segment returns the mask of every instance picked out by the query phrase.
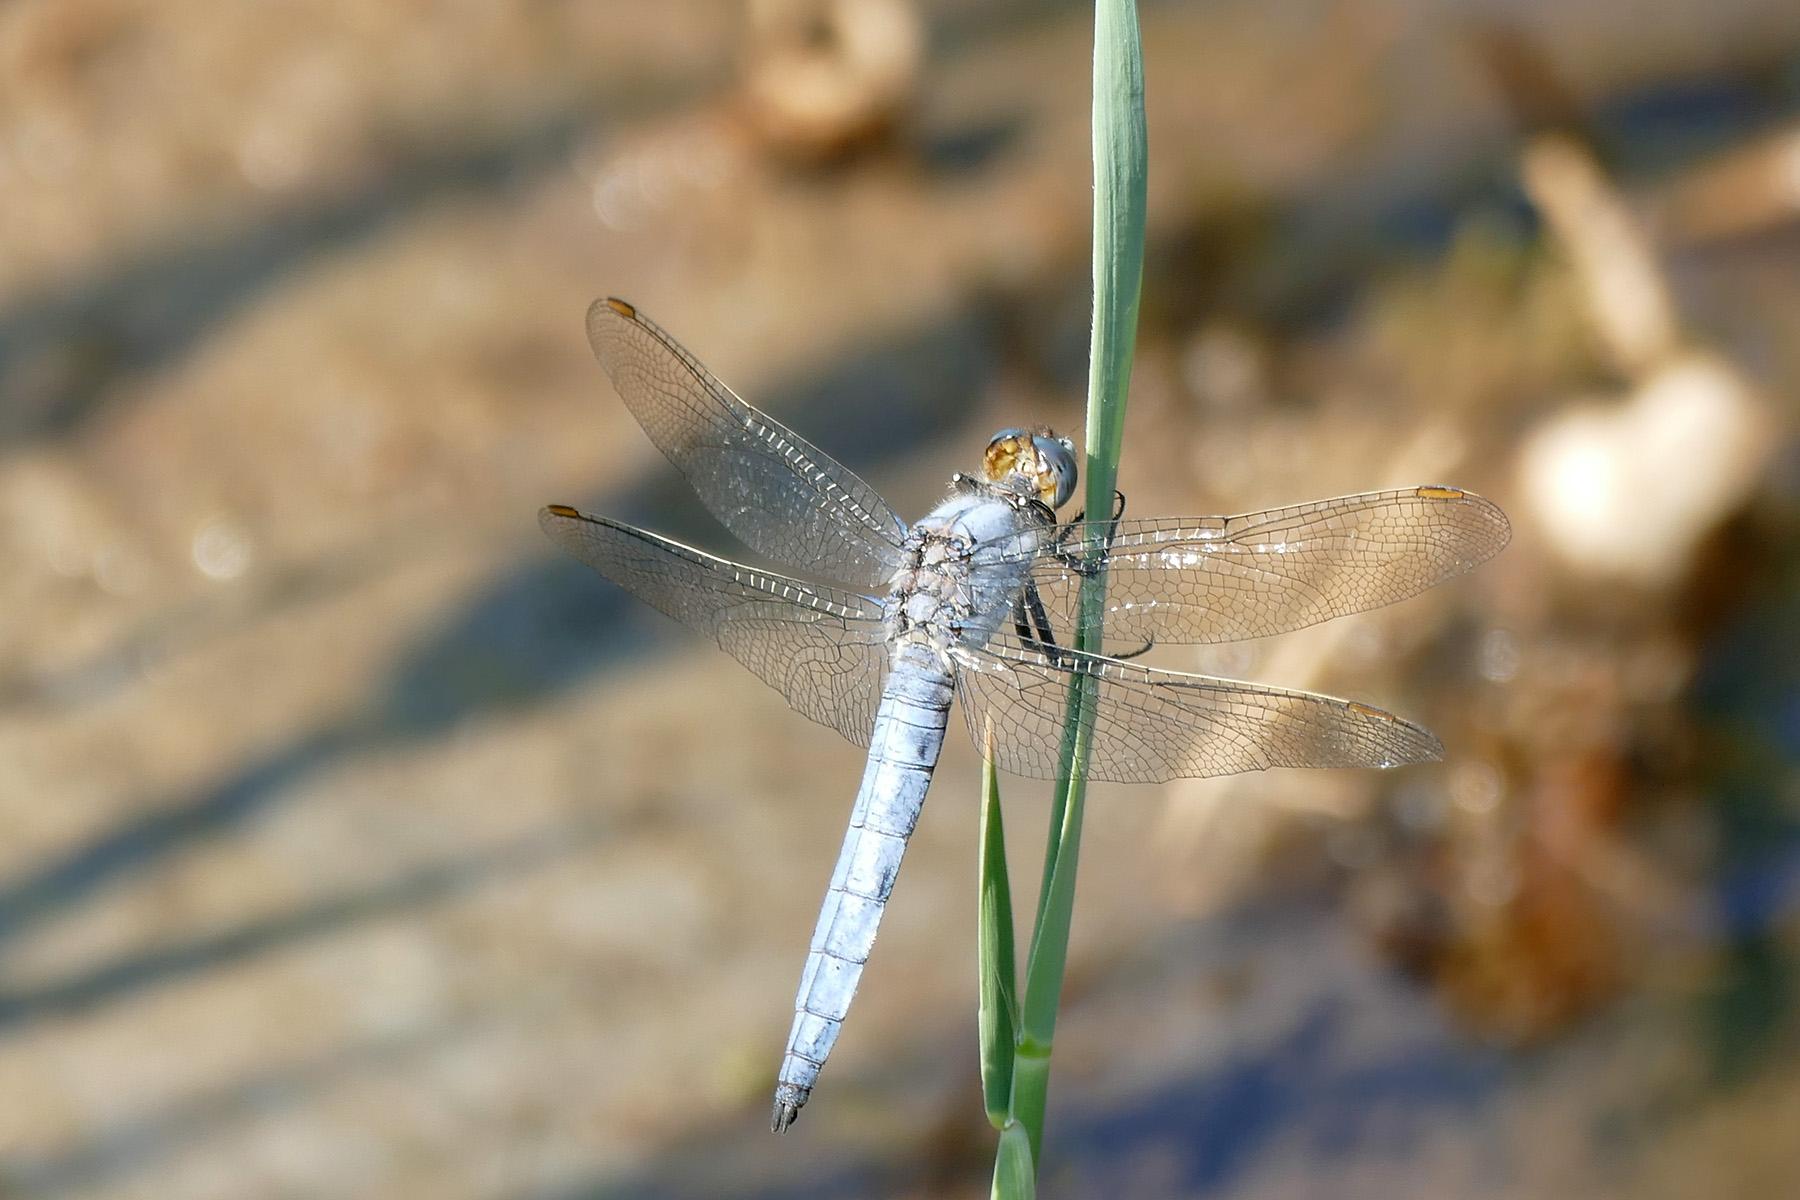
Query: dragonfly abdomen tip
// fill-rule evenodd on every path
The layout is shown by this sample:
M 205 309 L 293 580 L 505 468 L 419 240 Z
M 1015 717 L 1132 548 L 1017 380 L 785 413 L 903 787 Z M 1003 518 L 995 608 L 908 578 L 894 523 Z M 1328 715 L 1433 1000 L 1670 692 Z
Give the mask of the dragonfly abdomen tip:
M 804 1101 L 804 1095 L 797 1100 L 789 1098 L 785 1095 L 778 1095 L 773 1108 L 771 1124 L 771 1131 L 777 1133 L 785 1133 L 794 1122 Z

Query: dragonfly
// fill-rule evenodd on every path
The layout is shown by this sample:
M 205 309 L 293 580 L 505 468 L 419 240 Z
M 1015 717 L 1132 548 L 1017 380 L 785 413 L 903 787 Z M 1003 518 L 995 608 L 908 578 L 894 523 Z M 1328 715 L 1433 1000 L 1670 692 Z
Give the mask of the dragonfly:
M 1364 493 L 1241 515 L 1124 520 L 1122 496 L 1105 517 L 1058 520 L 1078 477 L 1073 444 L 1044 427 L 1004 429 L 987 444 L 978 474 L 956 473 L 938 506 L 910 526 L 867 483 L 796 432 L 742 400 L 628 301 L 606 297 L 590 307 L 586 326 L 593 353 L 627 407 L 720 523 L 751 550 L 794 574 L 739 563 L 626 524 L 560 504 L 542 508 L 539 524 L 557 546 L 641 600 L 711 640 L 772 687 L 798 712 L 868 750 L 867 763 L 804 963 L 774 1098 L 772 1128 L 785 1132 L 809 1098 L 853 1001 L 943 744 L 954 698 L 975 741 L 1008 773 L 1054 779 L 1072 680 L 1093 693 L 1078 709 L 1087 737 L 1089 778 L 1143 784 L 1280 767 L 1392 767 L 1440 759 L 1443 747 L 1427 729 L 1361 702 L 1140 665 L 1136 656 L 1151 644 L 1205 644 L 1260 638 L 1402 600 L 1489 559 L 1509 541 L 1510 525 L 1498 505 L 1462 488 L 1432 485 Z M 1104 572 L 1104 604 L 1082 606 L 1082 583 Z

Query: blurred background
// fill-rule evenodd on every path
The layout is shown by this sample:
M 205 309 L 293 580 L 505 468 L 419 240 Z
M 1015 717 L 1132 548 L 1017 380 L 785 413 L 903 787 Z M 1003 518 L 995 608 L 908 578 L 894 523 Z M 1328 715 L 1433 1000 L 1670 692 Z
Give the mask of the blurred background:
M 553 552 L 534 526 L 540 503 L 570 502 L 731 552 L 591 362 L 580 320 L 596 294 L 628 296 L 740 390 L 862 473 L 912 515 L 1002 426 L 1043 420 L 1079 432 L 1088 304 L 1090 6 L 1053 0 L 824 0 L 220 5 L 199 0 L 13 0 L 0 21 L 0 1195 L 128 1197 L 978 1197 L 993 1155 L 975 1074 L 976 756 L 955 730 L 852 1020 L 797 1130 L 767 1134 L 768 1099 L 804 950 L 860 771 L 861 752 L 796 716 L 737 664 Z M 1397 484 L 1452 482 L 1501 501 L 1516 532 L 1501 558 L 1412 602 L 1261 645 L 1157 649 L 1155 663 L 1356 695 L 1432 725 L 1449 748 L 1443 764 L 1391 773 L 1278 773 L 1093 794 L 1042 1185 L 1051 1197 L 1774 1197 L 1800 1174 L 1800 454 L 1800 9 L 1789 0 L 1535 1 L 1145 2 L 1152 236 L 1121 482 L 1137 515 L 1236 511 Z M 1036 879 L 1047 789 L 1006 786 L 1015 879 Z

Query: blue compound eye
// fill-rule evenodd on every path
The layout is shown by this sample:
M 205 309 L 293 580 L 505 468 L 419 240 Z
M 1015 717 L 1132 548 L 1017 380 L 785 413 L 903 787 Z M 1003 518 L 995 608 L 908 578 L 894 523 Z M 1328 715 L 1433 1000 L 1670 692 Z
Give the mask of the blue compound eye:
M 1050 436 L 1034 435 L 1032 439 L 1034 446 L 1048 465 L 1055 479 L 1054 498 L 1051 506 L 1058 509 L 1072 497 L 1078 481 L 1078 469 L 1072 442 L 1068 439 Z

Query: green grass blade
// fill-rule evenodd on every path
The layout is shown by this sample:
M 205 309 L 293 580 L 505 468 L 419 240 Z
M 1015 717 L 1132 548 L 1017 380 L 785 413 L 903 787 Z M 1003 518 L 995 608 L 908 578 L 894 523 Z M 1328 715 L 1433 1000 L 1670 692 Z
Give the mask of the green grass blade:
M 981 826 L 978 957 L 979 961 L 979 1026 L 982 1086 L 988 1118 L 997 1130 L 1005 1127 L 1009 1113 L 1015 1044 L 1015 982 L 1016 960 L 1012 908 L 997 771 L 990 751 L 985 746 L 982 780 L 983 802 Z
M 1096 517 L 1111 512 L 1137 328 L 1146 228 L 1147 138 L 1145 125 L 1141 42 L 1134 0 L 1098 0 L 1096 15 L 1093 128 L 1095 161 L 1094 260 L 1095 295 L 1086 432 L 1086 508 Z
M 1086 440 L 1086 510 L 1096 520 L 1111 512 L 1135 340 L 1145 238 L 1147 157 L 1140 34 L 1134 0 L 1098 0 L 1096 7 L 1093 128 L 1095 167 L 1094 252 L 1094 304 Z M 1051 1052 L 1071 926 L 1095 693 L 1095 681 L 1081 676 L 1071 682 L 1043 881 L 1028 961 L 1013 1079 L 1012 1114 L 1028 1135 L 1032 1162 L 1040 1161 Z M 1082 620 L 1075 645 L 1099 652 L 1105 579 L 1096 575 L 1084 581 L 1081 593 Z
M 1094 202 L 1094 303 L 1085 440 L 1084 491 L 1085 512 L 1097 519 L 1111 512 L 1121 449 L 1127 393 L 1134 355 L 1146 230 L 1147 137 L 1144 113 L 1141 39 L 1134 0 L 1097 0 L 1093 86 Z M 1065 824 L 1065 786 L 1058 785 L 1050 825 L 1053 847 Z M 1037 924 L 1041 924 L 1056 862 L 1055 849 L 1047 854 L 1040 892 Z M 1083 612 L 1103 606 L 1103 591 L 1097 586 L 1082 591 Z M 1072 736 L 1065 736 L 1062 764 L 1066 773 L 1073 757 Z M 1084 649 L 1099 650 L 1100 638 L 1093 636 L 1077 643 Z
M 991 1194 L 992 1200 L 1031 1200 L 1035 1195 L 1035 1175 L 1029 1139 L 1021 1126 L 1014 1122 L 1005 1128 L 1000 1139 Z

